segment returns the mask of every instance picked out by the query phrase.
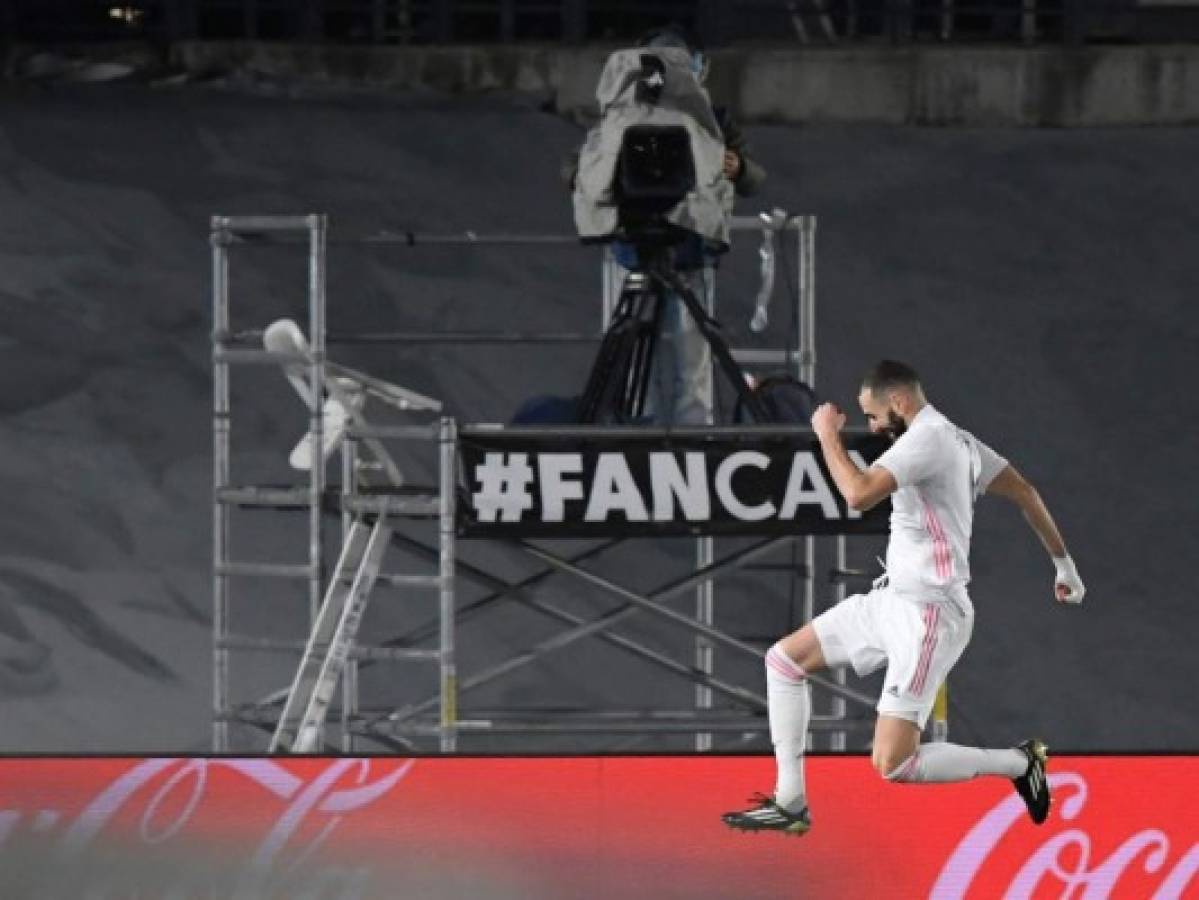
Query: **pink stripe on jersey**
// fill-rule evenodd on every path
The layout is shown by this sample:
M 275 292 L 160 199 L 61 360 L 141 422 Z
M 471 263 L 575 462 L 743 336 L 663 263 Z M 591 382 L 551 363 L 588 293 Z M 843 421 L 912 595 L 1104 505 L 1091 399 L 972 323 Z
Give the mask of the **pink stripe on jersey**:
M 771 646 L 765 657 L 765 662 L 777 673 L 788 680 L 795 682 L 803 681 L 806 677 L 806 671 L 775 646 Z
M 937 516 L 930 506 L 929 512 L 932 524 L 935 530 L 936 536 L 940 543 L 943 556 L 943 561 L 946 579 L 952 576 L 953 570 L 953 565 L 952 552 L 950 544 L 943 527 Z
M 931 507 L 925 501 L 924 505 L 925 515 L 925 528 L 932 540 L 935 567 L 938 578 L 944 579 L 945 575 L 943 548 L 941 544 L 933 518 Z
M 918 695 L 923 692 L 933 653 L 937 644 L 937 625 L 939 621 L 939 607 L 935 604 L 924 604 L 923 620 L 926 629 L 916 669 L 908 689 L 909 693 Z
M 943 580 L 948 580 L 952 574 L 952 556 L 948 540 L 942 526 L 932 508 L 922 494 L 920 498 L 924 508 L 925 516 L 924 526 L 933 540 L 933 550 L 937 576 Z

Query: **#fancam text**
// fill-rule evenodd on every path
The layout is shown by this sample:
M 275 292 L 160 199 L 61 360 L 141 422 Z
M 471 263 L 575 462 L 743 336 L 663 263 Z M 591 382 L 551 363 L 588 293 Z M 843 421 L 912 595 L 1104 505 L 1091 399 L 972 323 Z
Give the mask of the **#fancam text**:
M 547 523 L 580 520 L 587 523 L 624 522 L 677 522 L 700 523 L 727 516 L 742 522 L 790 521 L 801 508 L 817 508 L 826 520 L 857 519 L 862 515 L 844 507 L 813 452 L 803 451 L 774 456 L 755 450 L 739 450 L 717 459 L 701 451 L 657 451 L 646 454 L 649 467 L 635 472 L 624 452 L 599 452 L 593 467 L 585 466 L 582 452 L 487 452 L 472 473 L 472 501 L 480 522 L 520 523 L 532 520 Z M 782 494 L 761 488 L 761 483 L 777 481 L 776 468 L 785 466 L 786 474 Z M 866 462 L 855 452 L 850 453 L 862 467 Z

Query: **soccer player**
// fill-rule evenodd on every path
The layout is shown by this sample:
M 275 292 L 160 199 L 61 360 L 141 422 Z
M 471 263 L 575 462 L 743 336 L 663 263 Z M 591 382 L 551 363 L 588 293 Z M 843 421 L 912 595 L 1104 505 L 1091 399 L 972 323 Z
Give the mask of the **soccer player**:
M 847 417 L 831 404 L 823 404 L 813 413 L 812 424 L 836 486 L 852 509 L 868 510 L 890 495 L 892 502 L 885 574 L 868 594 L 851 596 L 771 647 L 765 657 L 769 722 L 778 770 L 774 796 L 758 795 L 754 807 L 722 816 L 728 826 L 749 831 L 770 830 L 801 836 L 811 825 L 804 780 L 803 758 L 811 708 L 808 675 L 829 666 L 853 666 L 859 677 L 886 666 L 873 743 L 872 765 L 888 781 L 904 783 L 957 782 L 984 775 L 1011 778 L 1033 821 L 1040 825 L 1049 814 L 1050 794 L 1046 777 L 1047 747 L 1035 738 L 1008 749 L 983 749 L 942 742 L 920 745 L 920 735 L 934 704 L 936 691 L 969 643 L 974 612 L 967 590 L 974 501 L 984 493 L 1001 496 L 1017 505 L 1053 560 L 1056 570 L 1054 593 L 1057 602 L 1079 604 L 1086 592 L 1056 524 L 1036 489 L 1002 457 L 937 411 L 927 400 L 915 370 L 902 363 L 884 359 L 865 376 L 858 400 L 873 432 L 889 435 L 894 444 L 864 471 L 848 455 L 840 434 Z

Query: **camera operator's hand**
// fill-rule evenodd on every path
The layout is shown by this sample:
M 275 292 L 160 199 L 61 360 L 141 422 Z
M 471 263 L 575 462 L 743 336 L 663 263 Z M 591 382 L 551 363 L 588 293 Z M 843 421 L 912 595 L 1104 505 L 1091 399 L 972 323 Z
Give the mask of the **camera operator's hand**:
M 723 174 L 730 180 L 734 181 L 739 177 L 742 166 L 742 162 L 740 157 L 734 150 L 726 149 L 724 153 L 723 162 Z

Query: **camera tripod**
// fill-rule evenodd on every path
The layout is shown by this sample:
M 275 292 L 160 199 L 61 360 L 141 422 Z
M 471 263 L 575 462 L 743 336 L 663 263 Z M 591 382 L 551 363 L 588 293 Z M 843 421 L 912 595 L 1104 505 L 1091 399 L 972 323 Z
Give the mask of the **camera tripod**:
M 664 307 L 669 294 L 677 296 L 709 346 L 714 360 L 755 422 L 764 423 L 769 421 L 759 398 L 749 387 L 716 322 L 706 311 L 672 264 L 671 247 L 637 246 L 637 255 L 642 267 L 629 273 L 625 280 L 609 327 L 604 337 L 580 401 L 579 414 L 582 423 L 634 424 L 644 415 Z

